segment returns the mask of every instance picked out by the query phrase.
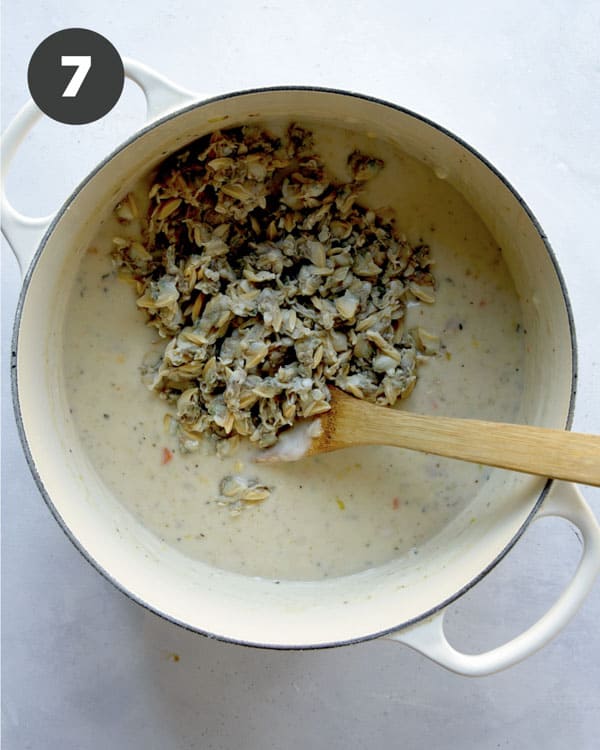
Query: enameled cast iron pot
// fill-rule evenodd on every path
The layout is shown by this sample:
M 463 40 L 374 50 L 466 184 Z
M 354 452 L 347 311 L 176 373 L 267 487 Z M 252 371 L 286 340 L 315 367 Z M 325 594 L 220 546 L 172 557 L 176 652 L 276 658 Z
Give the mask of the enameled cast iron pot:
M 2 226 L 25 275 L 14 332 L 13 393 L 18 425 L 29 466 L 52 513 L 78 549 L 101 573 L 134 600 L 167 619 L 192 630 L 232 642 L 276 648 L 310 648 L 344 644 L 385 635 L 417 649 L 451 670 L 470 675 L 489 674 L 525 658 L 552 638 L 574 614 L 589 591 L 600 566 L 600 528 L 577 489 L 573 485 L 496 471 L 475 503 L 416 555 L 352 576 L 316 582 L 280 582 L 244 577 L 190 561 L 160 542 L 127 513 L 92 471 L 67 410 L 61 361 L 63 323 L 67 294 L 77 268 L 77 260 L 96 230 L 98 219 L 142 173 L 188 142 L 216 128 L 226 117 L 227 127 L 246 122 L 247 115 L 309 117 L 366 130 L 393 141 L 406 153 L 439 170 L 477 211 L 501 247 L 523 303 L 523 314 L 530 344 L 522 418 L 530 423 L 555 428 L 570 427 L 575 386 L 575 341 L 570 306 L 558 266 L 543 233 L 528 208 L 502 176 L 475 151 L 442 128 L 400 107 L 349 92 L 295 87 L 244 91 L 201 101 L 138 63 L 125 61 L 127 75 L 141 86 L 148 102 L 148 124 L 96 168 L 52 218 L 29 219 L 13 210 L 2 191 Z M 531 629 L 499 648 L 481 655 L 464 655 L 449 645 L 443 630 L 444 608 L 482 578 L 511 548 L 532 520 L 549 515 L 565 517 L 579 528 L 583 541 L 583 555 L 574 577 L 554 606 Z M 30 101 L 5 130 L 3 174 L 21 140 L 41 114 Z

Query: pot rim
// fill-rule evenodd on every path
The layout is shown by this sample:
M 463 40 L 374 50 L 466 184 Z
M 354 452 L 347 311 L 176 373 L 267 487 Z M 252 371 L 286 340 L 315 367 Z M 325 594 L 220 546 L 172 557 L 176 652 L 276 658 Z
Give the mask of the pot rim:
M 187 630 L 219 641 L 256 648 L 283 650 L 310 650 L 343 646 L 376 639 L 412 626 L 440 612 L 463 595 L 486 577 L 511 550 L 531 523 L 551 488 L 554 480 L 548 479 L 529 514 L 516 533 L 493 560 L 474 577 L 453 594 L 435 606 L 415 617 L 389 628 L 351 639 L 306 645 L 254 642 L 219 635 L 182 621 L 141 598 L 124 586 L 89 554 L 63 519 L 45 487 L 30 449 L 22 417 L 18 385 L 17 357 L 21 317 L 33 273 L 52 233 L 74 199 L 102 168 L 135 141 L 166 122 L 207 104 L 246 95 L 279 92 L 314 92 L 355 98 L 390 108 L 426 124 L 451 139 L 468 151 L 499 179 L 517 201 L 528 217 L 544 245 L 558 279 L 567 314 L 571 347 L 571 363 L 572 371 L 571 390 L 565 429 L 571 429 L 577 388 L 577 347 L 575 327 L 572 307 L 563 275 L 547 236 L 529 206 L 510 182 L 493 164 L 476 149 L 451 131 L 428 118 L 405 107 L 374 96 L 336 88 L 302 85 L 279 85 L 244 89 L 218 95 L 193 102 L 154 120 L 140 128 L 99 162 L 94 168 L 73 190 L 52 218 L 27 268 L 16 307 L 11 346 L 11 389 L 16 425 L 29 469 L 43 498 L 51 513 L 69 540 L 90 565 L 129 599 L 167 621 Z

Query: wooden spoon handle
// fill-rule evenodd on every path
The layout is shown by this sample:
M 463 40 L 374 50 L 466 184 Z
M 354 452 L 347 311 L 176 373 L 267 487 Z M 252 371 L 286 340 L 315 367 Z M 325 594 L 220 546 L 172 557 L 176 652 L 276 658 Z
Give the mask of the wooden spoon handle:
M 485 421 L 425 416 L 371 405 L 354 399 L 354 404 L 345 399 L 336 427 L 336 438 L 339 443 L 392 445 L 472 462 L 544 476 L 600 486 L 600 436 L 577 433 L 533 426 L 507 424 Z

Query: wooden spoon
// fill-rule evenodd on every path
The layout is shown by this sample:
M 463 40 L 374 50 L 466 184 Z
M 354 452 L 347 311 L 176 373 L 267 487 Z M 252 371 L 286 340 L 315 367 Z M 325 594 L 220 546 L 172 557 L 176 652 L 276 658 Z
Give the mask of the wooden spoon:
M 390 445 L 531 474 L 600 486 L 600 436 L 525 425 L 421 415 L 375 405 L 355 398 L 335 388 L 331 388 L 331 410 L 313 419 L 306 420 L 281 435 L 276 445 L 262 452 L 254 459 L 258 462 L 276 462 L 291 461 L 352 446 L 369 445 Z

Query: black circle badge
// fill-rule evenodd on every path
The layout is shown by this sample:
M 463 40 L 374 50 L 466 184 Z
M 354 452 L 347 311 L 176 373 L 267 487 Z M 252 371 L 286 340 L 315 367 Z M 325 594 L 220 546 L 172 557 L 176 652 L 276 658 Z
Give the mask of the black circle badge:
M 35 50 L 28 67 L 28 85 L 33 100 L 44 113 L 53 119 L 66 124 L 86 124 L 99 119 L 108 113 L 119 100 L 124 84 L 124 70 L 121 58 L 114 46 L 103 36 L 93 31 L 80 28 L 72 28 L 59 31 L 46 38 Z

